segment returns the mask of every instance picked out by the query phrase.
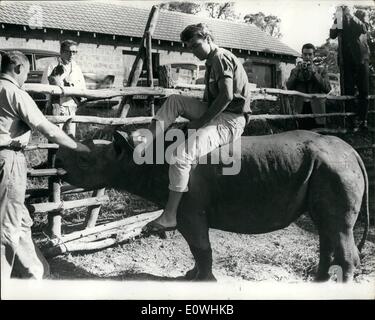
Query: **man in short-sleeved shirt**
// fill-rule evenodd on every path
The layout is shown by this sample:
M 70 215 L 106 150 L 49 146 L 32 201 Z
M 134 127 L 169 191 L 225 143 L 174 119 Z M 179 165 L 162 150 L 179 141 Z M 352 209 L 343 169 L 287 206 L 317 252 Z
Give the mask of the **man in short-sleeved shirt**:
M 223 78 L 231 78 L 233 81 L 233 99 L 223 112 L 231 112 L 241 114 L 251 112 L 250 105 L 250 92 L 247 75 L 242 65 L 236 56 L 229 51 L 218 47 L 210 53 L 206 61 L 205 88 L 204 99 L 210 106 L 219 93 L 219 89 L 218 82 Z
M 7 146 L 12 143 L 18 142 L 21 146 L 26 146 L 30 139 L 31 129 L 36 129 L 41 122 L 45 120 L 44 116 L 28 93 L 21 89 L 19 87 L 15 79 L 6 74 L 1 74 L 0 77 L 0 147 Z
M 178 116 L 182 116 L 190 120 L 186 127 L 193 131 L 187 138 L 187 143 L 182 143 L 177 149 L 175 160 L 169 167 L 169 197 L 162 215 L 148 224 L 145 228 L 154 231 L 170 230 L 176 227 L 176 219 L 177 209 L 183 194 L 188 191 L 189 175 L 194 162 L 219 147 L 240 139 L 246 124 L 245 114 L 250 112 L 250 93 L 247 76 L 243 66 L 235 56 L 228 51 L 217 46 L 214 42 L 213 36 L 207 25 L 202 24 L 192 25 L 185 28 L 181 35 L 181 39 L 189 50 L 201 61 L 206 60 L 205 88 L 204 101 L 190 97 L 178 95 L 173 95 L 169 97 L 157 112 L 149 128 L 154 138 L 162 134 L 164 129 L 168 128 L 175 121 Z
M 17 51 L 10 51 L 2 56 L 0 80 L 0 193 L 1 271 L 1 279 L 6 281 L 10 276 L 16 260 L 20 267 L 21 276 L 39 279 L 48 274 L 48 264 L 33 242 L 31 235 L 32 220 L 24 204 L 25 199 L 27 166 L 23 151 L 30 138 L 30 129 L 37 129 L 51 141 L 68 148 L 89 152 L 88 148 L 73 140 L 60 129 L 46 119 L 30 96 L 21 87 L 27 78 L 30 67 L 29 62 L 25 55 Z

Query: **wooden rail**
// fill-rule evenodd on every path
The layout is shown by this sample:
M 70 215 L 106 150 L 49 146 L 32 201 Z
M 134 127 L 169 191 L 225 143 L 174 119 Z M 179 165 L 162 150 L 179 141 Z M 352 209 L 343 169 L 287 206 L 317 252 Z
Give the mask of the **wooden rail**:
M 61 124 L 65 122 L 71 118 L 73 123 L 85 123 L 117 126 L 122 125 L 130 125 L 145 124 L 149 123 L 152 119 L 152 117 L 141 117 L 119 118 L 105 118 L 93 116 L 46 116 L 48 120 L 56 124 Z M 356 114 L 352 112 L 348 112 L 342 113 L 336 112 L 334 113 L 312 114 L 297 114 L 289 115 L 271 114 L 249 115 L 251 120 L 283 120 L 294 119 L 315 118 L 343 117 L 352 116 Z M 175 121 L 179 123 L 183 122 L 187 122 L 187 120 L 181 117 L 180 117 Z M 375 111 L 369 111 L 369 114 L 373 114 Z
M 49 189 L 42 189 L 28 190 L 27 197 L 42 197 L 49 196 L 52 202 L 35 204 L 29 206 L 31 212 L 38 213 L 52 212 L 51 219 L 61 219 L 61 214 L 63 210 L 85 206 L 89 208 L 89 213 L 86 219 L 86 230 L 96 230 L 95 224 L 97 220 L 101 204 L 105 203 L 110 200 L 104 193 L 104 189 L 94 191 L 93 197 L 79 200 L 61 201 L 61 195 L 89 191 L 82 188 L 77 188 L 73 186 L 61 186 L 60 177 L 66 173 L 64 169 L 51 168 L 47 169 L 32 169 L 28 171 L 28 177 L 49 177 L 50 182 Z M 108 89 L 94 90 L 82 90 L 72 87 L 62 87 L 39 84 L 26 84 L 25 89 L 30 92 L 39 93 L 47 93 L 55 95 L 64 95 L 85 97 L 91 100 L 109 99 L 117 96 L 130 97 L 137 95 L 144 95 L 152 99 L 156 97 L 164 98 L 173 94 L 186 95 L 198 98 L 203 98 L 203 91 L 197 88 L 192 87 L 187 91 L 183 89 L 173 89 L 146 87 L 128 87 L 117 90 Z M 152 117 L 112 118 L 105 118 L 90 116 L 57 116 L 49 115 L 47 119 L 56 124 L 64 124 L 69 118 L 74 123 L 80 123 L 95 124 L 111 126 L 147 124 L 151 121 Z M 267 88 L 252 89 L 252 100 L 260 100 L 277 101 L 281 96 L 297 96 L 307 99 L 324 99 L 342 101 L 357 99 L 353 96 L 334 96 L 323 94 L 306 94 L 295 91 Z M 95 243 L 70 242 L 61 246 L 54 247 L 55 252 L 61 252 L 87 249 L 104 248 L 119 241 L 119 237 L 111 238 L 113 229 L 102 233 L 92 233 L 86 237 L 86 241 L 94 241 Z M 280 120 L 293 120 L 311 118 L 349 117 L 356 114 L 352 112 L 336 112 L 320 114 L 269 114 L 249 115 L 251 121 Z M 27 146 L 26 151 L 48 149 L 49 156 L 53 156 L 59 147 L 54 143 L 38 143 Z M 61 234 L 61 224 L 51 220 L 51 224 L 54 229 L 52 233 L 60 238 Z M 323 133 L 344 133 L 339 129 L 320 128 L 313 131 Z M 140 229 L 134 227 L 125 234 L 123 239 L 139 234 Z M 368 148 L 375 150 L 374 140 L 371 145 L 354 147 L 358 150 Z M 176 122 L 187 122 L 187 120 L 180 117 Z M 369 128 L 370 132 L 375 132 L 375 128 Z M 374 94 L 368 99 L 375 99 Z M 59 212 L 60 216 L 53 212 Z M 374 110 L 368 113 L 373 114 Z
M 28 83 L 24 85 L 24 89 L 29 92 L 68 96 L 78 96 L 93 99 L 108 99 L 120 96 L 132 96 L 137 95 L 166 97 L 175 94 L 188 94 L 187 90 L 177 89 L 171 89 L 159 87 L 138 87 L 134 86 L 130 87 L 124 87 L 120 89 L 106 89 L 86 90 L 73 87 L 62 87 L 53 85 L 41 84 L 34 84 Z M 252 94 L 263 100 L 265 95 L 278 95 L 297 96 L 309 99 L 316 99 L 314 98 L 342 101 L 355 99 L 358 97 L 352 96 L 337 96 L 326 94 L 306 94 L 298 91 L 269 88 L 255 88 L 251 90 Z M 199 97 L 203 96 L 203 91 L 199 89 L 197 90 L 191 90 Z M 375 99 L 375 95 L 371 95 L 368 97 L 370 100 Z
M 30 177 L 38 177 L 57 176 L 62 176 L 66 174 L 66 172 L 64 169 L 58 168 L 50 168 L 46 169 L 29 169 L 27 173 L 27 176 Z
M 88 198 L 76 200 L 67 201 L 53 202 L 33 204 L 28 204 L 29 211 L 32 213 L 45 213 L 53 211 L 63 211 L 69 209 L 86 206 L 91 206 L 103 204 L 109 202 L 109 198 L 106 194 L 104 196 Z
M 105 248 L 116 243 L 122 242 L 128 239 L 139 235 L 146 224 L 160 216 L 163 210 L 156 210 L 158 211 L 148 212 L 120 220 L 104 224 L 78 231 L 65 235 L 58 239 L 51 239 L 50 244 L 51 247 L 47 249 L 44 253 L 49 256 L 53 256 L 67 252 L 75 251 L 94 250 Z

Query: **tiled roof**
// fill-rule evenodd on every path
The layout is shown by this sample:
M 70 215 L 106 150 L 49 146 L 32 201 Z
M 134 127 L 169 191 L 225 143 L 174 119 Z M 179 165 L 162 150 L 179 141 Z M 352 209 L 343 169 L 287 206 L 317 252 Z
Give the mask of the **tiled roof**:
M 136 37 L 142 37 L 150 10 L 126 6 L 117 2 L 110 3 L 86 1 L 0 1 L 0 23 L 23 25 L 27 26 L 32 19 L 39 20 L 37 16 L 41 14 L 43 28 L 48 28 L 91 32 L 115 35 L 122 35 Z M 155 39 L 180 42 L 180 32 L 189 24 L 204 22 L 208 24 L 215 37 L 215 42 L 220 46 L 228 48 L 256 51 L 265 51 L 280 54 L 298 56 L 299 53 L 254 26 L 222 20 L 206 18 L 193 15 L 169 11 L 161 10 L 153 38 Z

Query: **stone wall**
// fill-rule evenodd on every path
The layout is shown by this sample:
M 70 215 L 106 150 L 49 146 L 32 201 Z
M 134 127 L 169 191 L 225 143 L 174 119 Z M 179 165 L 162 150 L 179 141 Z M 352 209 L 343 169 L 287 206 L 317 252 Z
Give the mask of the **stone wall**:
M 83 72 L 90 76 L 103 78 L 107 75 L 115 75 L 114 87 L 120 87 L 127 80 L 139 46 L 135 44 L 123 45 L 103 44 L 91 43 L 89 38 L 82 38 L 82 42 L 79 42 L 78 47 L 79 52 L 76 58 L 77 63 L 79 64 Z M 0 49 L 9 49 L 9 48 L 45 50 L 59 52 L 60 40 L 44 40 L 32 38 L 0 37 Z M 190 53 L 182 51 L 178 48 L 154 45 L 154 52 L 158 54 L 160 65 L 172 63 L 186 63 L 191 62 L 199 64 L 204 64 L 204 62 L 200 61 Z M 283 85 L 289 76 L 291 70 L 294 66 L 294 64 L 282 62 L 276 58 L 264 59 L 244 55 L 239 57 L 242 62 L 246 60 L 275 64 L 277 70 L 281 70 L 281 81 Z M 128 53 L 134 51 L 134 55 Z

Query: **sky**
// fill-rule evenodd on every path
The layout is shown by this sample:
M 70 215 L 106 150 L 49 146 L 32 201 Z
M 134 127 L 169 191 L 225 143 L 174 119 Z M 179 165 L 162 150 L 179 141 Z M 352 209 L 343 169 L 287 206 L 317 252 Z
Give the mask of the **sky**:
M 359 0 L 355 1 L 347 0 L 280 0 L 246 0 L 234 0 L 236 13 L 240 14 L 242 17 L 248 13 L 256 13 L 261 11 L 267 14 L 272 14 L 278 16 L 281 20 L 280 30 L 283 35 L 280 40 L 292 48 L 299 52 L 304 43 L 309 42 L 317 46 L 324 44 L 329 35 L 329 30 L 332 24 L 332 18 L 336 5 L 345 4 L 350 6 L 355 5 L 370 5 L 375 6 L 375 1 L 369 0 Z M 168 1 L 139 0 L 134 1 L 122 1 L 122 2 L 133 6 L 145 8 L 150 8 L 159 2 L 166 2 Z M 221 0 L 210 0 L 213 2 L 218 2 Z

